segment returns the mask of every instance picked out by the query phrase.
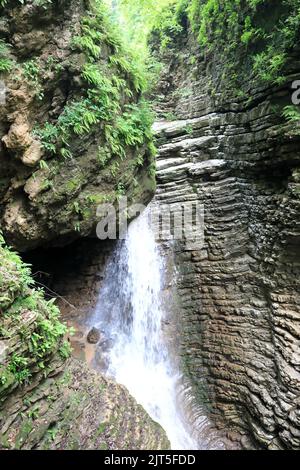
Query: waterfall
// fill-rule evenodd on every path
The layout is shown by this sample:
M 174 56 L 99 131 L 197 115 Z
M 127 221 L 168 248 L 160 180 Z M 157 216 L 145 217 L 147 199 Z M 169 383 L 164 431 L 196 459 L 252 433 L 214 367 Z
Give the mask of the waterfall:
M 180 410 L 179 395 L 181 376 L 172 363 L 163 331 L 164 312 L 162 298 L 162 293 L 164 278 L 164 259 L 156 242 L 149 223 L 149 208 L 142 215 L 130 224 L 126 239 L 119 242 L 116 251 L 108 263 L 96 310 L 91 324 L 99 327 L 104 338 L 100 345 L 99 357 L 106 365 L 107 373 L 115 378 L 117 382 L 123 384 L 155 421 L 165 429 L 171 443 L 172 449 L 181 450 L 195 450 L 197 446 L 189 434 L 184 423 L 183 414 Z

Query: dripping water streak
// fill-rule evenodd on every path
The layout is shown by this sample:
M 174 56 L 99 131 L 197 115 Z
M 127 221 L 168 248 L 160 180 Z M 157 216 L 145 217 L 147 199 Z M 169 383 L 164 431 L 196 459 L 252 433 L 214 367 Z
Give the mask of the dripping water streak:
M 173 449 L 179 450 L 184 449 L 192 450 L 198 448 L 186 429 L 180 412 L 179 393 L 181 377 L 172 367 L 162 329 L 164 315 L 161 298 L 163 283 L 164 264 L 150 227 L 148 209 L 143 214 L 130 225 L 126 240 L 118 246 L 114 258 L 109 262 L 95 314 L 92 323 L 97 324 L 105 336 L 108 373 L 114 377 L 116 381 L 126 386 L 129 391 L 146 410 L 154 420 L 160 423 L 167 433 Z

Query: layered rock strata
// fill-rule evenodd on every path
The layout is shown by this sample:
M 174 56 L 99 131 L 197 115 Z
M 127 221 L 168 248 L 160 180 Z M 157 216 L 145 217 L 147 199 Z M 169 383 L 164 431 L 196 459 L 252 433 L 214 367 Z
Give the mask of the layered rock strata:
M 175 263 L 179 271 L 178 286 L 181 304 L 180 323 L 183 362 L 194 386 L 194 393 L 199 404 L 207 403 L 210 412 L 218 424 L 251 434 L 254 445 L 272 449 L 283 448 L 300 449 L 300 363 L 299 258 L 300 172 L 299 133 L 296 127 L 284 121 L 279 112 L 289 102 L 291 94 L 289 87 L 296 71 L 292 70 L 286 84 L 279 88 L 267 87 L 252 90 L 252 100 L 236 99 L 227 102 L 221 92 L 211 97 L 206 61 L 191 64 L 190 57 L 195 49 L 193 41 L 186 39 L 174 50 L 167 53 L 166 66 L 162 76 L 157 108 L 161 116 L 170 115 L 171 121 L 161 120 L 156 126 L 159 148 L 157 180 L 158 184 L 156 199 L 162 204 L 172 205 L 176 202 L 183 207 L 190 200 L 204 206 L 204 240 L 201 249 L 191 249 L 185 240 L 174 242 Z M 188 50 L 191 54 L 179 53 Z

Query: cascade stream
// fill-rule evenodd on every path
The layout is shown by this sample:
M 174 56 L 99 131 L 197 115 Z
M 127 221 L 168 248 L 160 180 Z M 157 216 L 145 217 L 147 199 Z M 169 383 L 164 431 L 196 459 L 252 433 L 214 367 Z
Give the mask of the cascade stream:
M 96 309 L 90 323 L 100 329 L 105 339 L 100 345 L 99 356 L 106 361 L 106 369 L 108 374 L 127 387 L 129 391 L 151 416 L 156 421 L 165 429 L 171 443 L 172 449 L 181 450 L 193 450 L 198 448 L 196 442 L 189 433 L 179 401 L 181 376 L 172 363 L 170 354 L 163 332 L 164 311 L 161 297 L 164 280 L 164 259 L 150 227 L 148 208 L 142 215 L 130 224 L 126 239 L 118 242 L 115 252 L 108 262 Z

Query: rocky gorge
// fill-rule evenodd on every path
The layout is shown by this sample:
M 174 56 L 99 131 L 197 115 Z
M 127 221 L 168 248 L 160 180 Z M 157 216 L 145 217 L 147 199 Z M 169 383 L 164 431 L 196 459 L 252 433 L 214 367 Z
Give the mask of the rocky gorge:
M 153 56 L 163 64 L 160 77 L 152 96 L 157 117 L 154 129 L 157 147 L 155 203 L 164 207 L 183 207 L 188 202 L 196 202 L 204 208 L 204 232 L 201 247 L 190 246 L 184 239 L 161 244 L 165 255 L 173 263 L 176 274 L 169 284 L 175 284 L 176 306 L 172 320 L 180 348 L 181 365 L 193 404 L 192 425 L 197 428 L 199 414 L 209 420 L 208 432 L 219 433 L 226 448 L 265 449 L 300 449 L 299 292 L 299 145 L 299 121 L 286 119 L 282 111 L 291 104 L 291 84 L 299 77 L 298 44 L 289 49 L 282 79 L 276 83 L 249 76 L 249 53 L 235 57 L 239 64 L 241 81 L 238 85 L 230 81 L 234 71 L 225 69 L 226 54 L 218 55 L 218 50 L 205 53 L 195 38 L 188 15 L 180 10 L 177 28 L 156 27 L 150 40 Z M 50 28 L 50 34 L 61 39 L 64 83 L 47 82 L 43 106 L 36 105 L 30 93 L 9 82 L 8 108 L 1 108 L 2 142 L 0 161 L 1 189 L 1 229 L 7 242 L 24 253 L 24 260 L 33 264 L 34 277 L 60 296 L 58 301 L 63 317 L 78 330 L 72 340 L 75 356 L 91 365 L 96 350 L 86 341 L 85 319 L 95 307 L 108 259 L 113 251 L 114 241 L 100 242 L 87 237 L 95 228 L 95 206 L 100 200 L 116 202 L 119 194 L 127 194 L 132 201 L 149 202 L 154 192 L 150 138 L 146 130 L 143 140 L 135 142 L 138 149 L 115 136 L 114 144 L 124 145 L 126 156 L 113 173 L 110 168 L 115 162 L 111 138 L 103 145 L 112 156 L 95 172 L 95 148 L 106 139 L 104 128 L 95 135 L 92 127 L 65 145 L 65 139 L 45 142 L 74 153 L 76 160 L 62 159 L 58 170 L 53 173 L 52 166 L 57 166 L 52 147 L 41 146 L 45 134 L 38 131 L 32 140 L 33 119 L 44 123 L 49 117 L 54 121 L 68 99 L 78 98 L 82 77 L 76 68 L 81 59 L 69 52 L 65 26 L 58 22 L 55 33 L 47 7 L 44 20 Z M 2 448 L 146 448 L 165 449 L 170 445 L 163 431 L 132 398 L 124 387 L 69 358 L 66 363 L 64 337 L 68 331 L 59 328 L 54 307 L 38 295 L 34 305 L 28 303 L 30 284 L 18 259 L 1 245 L 1 338 L 1 376 L 7 378 L 0 381 Z M 19 16 L 11 14 L 0 24 L 5 38 L 12 35 L 18 61 L 32 53 L 17 41 L 18 34 L 30 34 L 24 26 L 24 19 L 35 7 L 33 1 L 16 7 Z M 53 324 L 56 338 L 45 351 L 33 350 L 27 338 L 34 332 L 50 340 L 43 326 L 43 317 Z M 67 23 L 78 29 L 81 2 L 72 2 L 70 16 L 64 11 Z M 43 65 L 54 45 L 39 39 L 38 54 Z M 121 93 L 121 108 L 128 99 L 138 103 L 140 92 L 133 89 L 132 94 Z M 260 18 L 268 13 L 268 2 L 258 2 Z M 279 6 L 271 20 L 272 25 L 286 13 Z M 34 380 L 15 380 L 24 369 Z M 160 46 L 164 34 L 170 41 L 165 49 Z M 28 160 L 38 149 L 36 162 Z M 76 93 L 70 97 L 66 92 L 75 88 Z M 45 177 L 49 179 L 47 187 L 41 183 Z M 55 96 L 66 94 L 58 103 Z M 26 47 L 37 48 L 29 40 Z M 109 60 L 105 51 L 101 61 Z M 143 162 L 138 157 L 145 151 Z

